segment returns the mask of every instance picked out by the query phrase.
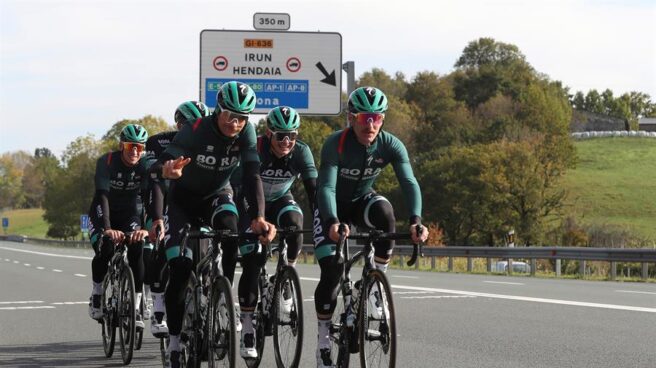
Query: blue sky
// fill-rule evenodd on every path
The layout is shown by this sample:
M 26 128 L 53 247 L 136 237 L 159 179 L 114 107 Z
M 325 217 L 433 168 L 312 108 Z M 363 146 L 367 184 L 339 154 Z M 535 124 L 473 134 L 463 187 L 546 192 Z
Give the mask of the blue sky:
M 384 68 L 390 75 L 401 70 L 409 79 L 419 71 L 430 70 L 442 74 L 449 73 L 467 43 L 480 37 L 492 37 L 499 41 L 517 45 L 536 69 L 576 91 L 609 88 L 618 94 L 630 91 L 645 92 L 656 98 L 656 1 L 523 1 L 519 0 L 401 1 L 216 1 L 116 0 L 112 1 L 0 0 L 0 153 L 22 149 L 31 152 L 38 147 L 48 147 L 59 155 L 75 137 L 91 133 L 101 137 L 117 120 L 153 114 L 172 122 L 173 112 L 181 101 L 198 98 L 199 62 L 199 34 L 202 29 L 252 30 L 254 12 L 281 12 L 291 14 L 291 31 L 340 32 L 343 42 L 343 61 L 354 60 L 357 75 L 374 67 Z

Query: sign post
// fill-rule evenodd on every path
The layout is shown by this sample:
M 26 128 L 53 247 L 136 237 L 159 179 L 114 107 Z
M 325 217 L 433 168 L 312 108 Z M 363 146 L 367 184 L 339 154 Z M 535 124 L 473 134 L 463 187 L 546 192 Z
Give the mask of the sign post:
M 200 35 L 200 100 L 210 107 L 216 107 L 216 95 L 220 86 L 227 81 L 236 80 L 247 84 L 253 88 L 257 97 L 255 114 L 266 114 L 272 108 L 283 105 L 291 106 L 301 114 L 316 115 L 338 115 L 341 111 L 342 40 L 340 33 L 316 32 L 203 30 Z
M 3 217 L 2 220 L 2 225 L 5 236 L 7 234 L 7 230 L 9 226 L 9 218 L 5 217 Z
M 82 241 L 83 239 L 84 241 L 85 235 L 87 235 L 89 228 L 89 217 L 87 214 L 84 214 L 80 215 L 80 226 L 82 234 Z

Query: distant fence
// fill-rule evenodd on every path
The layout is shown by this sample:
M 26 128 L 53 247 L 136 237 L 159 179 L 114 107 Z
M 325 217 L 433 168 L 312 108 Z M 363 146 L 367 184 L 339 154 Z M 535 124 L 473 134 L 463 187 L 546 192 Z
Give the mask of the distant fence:
M 453 272 L 453 259 L 459 257 L 467 258 L 467 272 L 473 272 L 473 258 L 486 258 L 486 272 L 492 272 L 494 259 L 508 260 L 506 271 L 511 275 L 514 269 L 512 259 L 527 259 L 530 263 L 530 274 L 534 276 L 536 272 L 536 260 L 541 259 L 555 260 L 555 271 L 556 277 L 561 277 L 561 260 L 579 260 L 579 275 L 585 276 L 586 270 L 586 261 L 601 261 L 610 263 L 609 279 L 614 280 L 617 276 L 617 263 L 641 263 L 641 279 L 649 279 L 649 264 L 653 264 L 656 269 L 656 249 L 638 248 L 604 248 L 582 247 L 494 247 L 449 246 L 445 247 L 423 247 L 423 256 L 430 259 L 431 269 L 436 269 L 438 257 L 448 257 L 448 270 Z M 90 248 L 90 242 L 49 240 L 24 237 L 25 236 L 8 235 L 10 236 L 0 236 L 0 240 L 12 241 L 55 246 L 60 246 L 80 248 Z M 398 257 L 401 268 L 405 268 L 405 259 L 412 255 L 412 245 L 396 245 L 394 255 Z M 304 244 L 300 257 L 305 262 L 316 262 L 314 255 L 314 247 L 310 244 Z M 362 245 L 348 244 L 352 254 L 362 249 Z M 419 261 L 413 267 L 419 269 Z
M 89 241 L 70 241 L 47 239 L 33 238 L 20 235 L 0 235 L 0 240 L 11 241 L 15 242 L 28 243 L 43 245 L 55 246 L 62 247 L 85 248 L 91 248 L 91 245 Z
M 599 131 L 579 132 L 571 133 L 572 138 L 579 140 L 582 139 L 586 139 L 602 137 L 641 137 L 656 138 L 656 131 L 629 131 L 623 130 L 621 131 Z

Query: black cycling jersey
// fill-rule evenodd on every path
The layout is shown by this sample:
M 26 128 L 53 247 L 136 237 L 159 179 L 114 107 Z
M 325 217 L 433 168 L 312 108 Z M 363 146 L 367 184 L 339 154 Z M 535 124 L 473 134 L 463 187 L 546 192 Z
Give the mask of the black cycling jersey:
M 102 214 L 97 214 L 93 217 L 103 218 L 99 226 L 104 226 L 105 230 L 111 229 L 110 212 L 130 212 L 139 213 L 138 209 L 139 195 L 145 188 L 147 180 L 147 165 L 146 160 L 143 156 L 135 166 L 129 166 L 123 162 L 121 155 L 121 151 L 114 151 L 101 156 L 97 161 L 96 165 L 95 180 L 95 194 L 90 213 L 102 211 Z

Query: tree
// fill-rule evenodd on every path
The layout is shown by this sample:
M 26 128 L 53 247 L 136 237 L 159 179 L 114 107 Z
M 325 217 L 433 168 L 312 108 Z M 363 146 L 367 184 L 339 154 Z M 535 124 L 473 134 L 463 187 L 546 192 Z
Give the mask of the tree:
M 59 170 L 51 182 L 46 187 L 44 203 L 44 218 L 49 224 L 48 236 L 52 237 L 68 239 L 75 237 L 79 232 L 79 218 L 81 214 L 87 213 L 94 193 L 94 186 L 95 164 L 100 154 L 101 143 L 95 140 L 91 134 L 84 137 L 79 137 L 74 141 L 70 143 L 63 155 L 66 165 L 63 169 Z
M 46 187 L 53 179 L 59 169 L 59 163 L 56 157 L 54 157 L 49 149 L 45 148 L 37 148 L 30 164 L 25 168 L 22 180 L 22 188 L 25 195 L 26 202 L 25 206 L 28 208 L 40 208 L 43 204 Z
M 16 164 L 9 153 L 4 153 L 0 158 L 0 208 L 13 208 L 18 207 L 23 203 L 24 197 L 21 189 L 22 171 Z
M 386 73 L 383 69 L 374 68 L 370 71 L 363 73 L 357 83 L 357 87 L 366 86 L 373 86 L 383 91 L 387 97 L 394 96 L 400 99 L 405 97 L 408 86 L 403 73 L 398 72 L 392 77 Z
M 510 66 L 516 63 L 526 63 L 525 56 L 519 50 L 517 46 L 496 41 L 492 38 L 481 38 L 471 42 L 465 47 L 462 54 L 456 62 L 455 65 L 456 68 L 479 68 L 486 65 L 491 65 Z
M 585 100 L 585 110 L 591 112 L 596 113 L 603 114 L 605 110 L 601 97 L 598 92 L 594 88 L 586 93 Z
M 525 86 L 539 76 L 526 60 L 524 56 L 515 45 L 498 42 L 491 38 L 481 38 L 469 43 L 455 65 L 457 69 L 453 76 L 456 99 L 465 102 L 470 109 L 474 109 L 479 105 L 499 93 L 510 96 L 514 98 L 520 95 Z
M 155 117 L 151 115 L 147 115 L 140 119 L 123 119 L 114 124 L 102 138 L 103 143 L 105 146 L 106 150 L 114 150 L 118 149 L 118 144 L 121 131 L 127 124 L 138 124 L 143 126 L 147 131 L 150 136 L 165 131 L 176 130 L 175 126 L 169 125 L 165 120 L 160 117 Z

